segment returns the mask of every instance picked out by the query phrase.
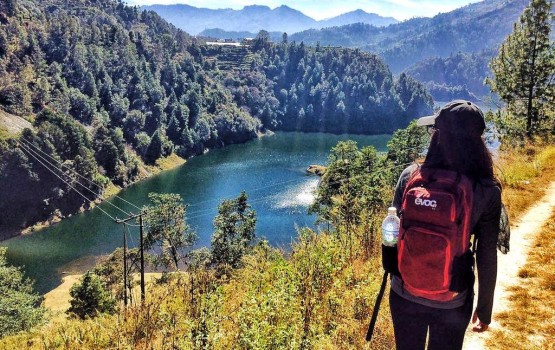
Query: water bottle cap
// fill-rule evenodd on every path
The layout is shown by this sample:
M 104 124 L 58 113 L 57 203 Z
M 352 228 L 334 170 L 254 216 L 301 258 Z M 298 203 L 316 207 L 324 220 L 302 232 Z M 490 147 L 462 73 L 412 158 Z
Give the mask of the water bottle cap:
M 396 207 L 389 207 L 388 210 L 388 214 L 391 215 L 397 215 L 397 211 Z

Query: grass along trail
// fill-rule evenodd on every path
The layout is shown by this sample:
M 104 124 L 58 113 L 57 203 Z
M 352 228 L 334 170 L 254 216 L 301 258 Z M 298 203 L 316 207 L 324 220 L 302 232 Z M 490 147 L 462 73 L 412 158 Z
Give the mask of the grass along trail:
M 555 207 L 555 182 L 552 182 L 543 197 L 535 204 L 526 211 L 516 222 L 511 225 L 511 231 L 510 252 L 506 255 L 498 253 L 498 266 L 497 283 L 495 292 L 493 314 L 489 330 L 483 333 L 476 333 L 471 331 L 471 325 L 467 331 L 467 335 L 465 339 L 464 349 L 469 350 L 476 350 L 487 349 L 486 342 L 492 335 L 492 331 L 500 329 L 499 319 L 498 317 L 502 312 L 506 312 L 510 310 L 510 294 L 511 288 L 519 284 L 519 271 L 526 263 L 530 250 L 534 244 L 537 235 L 546 224 L 551 217 Z

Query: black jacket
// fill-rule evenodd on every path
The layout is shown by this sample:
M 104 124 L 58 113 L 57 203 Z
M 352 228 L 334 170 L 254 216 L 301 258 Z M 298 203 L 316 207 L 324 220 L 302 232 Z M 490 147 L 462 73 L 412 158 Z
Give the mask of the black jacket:
M 501 188 L 498 182 L 492 179 L 480 179 L 475 182 L 473 208 L 471 218 L 471 232 L 477 241 L 476 260 L 478 275 L 478 296 L 477 311 L 480 321 L 487 324 L 491 322 L 492 307 L 497 274 L 497 242 L 501 210 Z M 413 164 L 403 171 L 396 186 L 393 205 L 400 212 L 403 193 L 410 176 L 417 166 Z M 429 306 L 443 308 L 450 308 L 450 304 L 428 301 L 424 302 L 419 298 L 405 292 L 400 295 L 414 302 L 419 302 Z M 395 290 L 399 291 L 399 284 L 394 277 Z M 454 301 L 451 307 L 458 307 L 461 301 Z

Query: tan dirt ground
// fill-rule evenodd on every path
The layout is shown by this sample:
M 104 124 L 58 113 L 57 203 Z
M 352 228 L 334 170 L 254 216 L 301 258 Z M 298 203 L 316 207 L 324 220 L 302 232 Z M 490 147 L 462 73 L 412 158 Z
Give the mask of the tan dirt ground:
M 509 288 L 518 283 L 518 272 L 525 265 L 529 251 L 534 243 L 537 233 L 550 217 L 555 209 L 555 181 L 549 187 L 545 195 L 516 222 L 511 225 L 511 231 L 510 250 L 508 254 L 504 255 L 498 252 L 498 268 L 497 283 L 495 292 L 492 322 L 489 330 L 499 328 L 500 326 L 496 321 L 496 314 L 509 309 Z M 464 350 L 479 350 L 486 349 L 485 341 L 491 334 L 490 330 L 483 333 L 476 333 L 471 331 L 472 325 L 470 325 L 465 339 Z
M 12 115 L 0 109 L 0 125 L 8 130 L 8 132 L 12 134 L 16 134 L 20 132 L 25 128 L 32 128 L 32 124 L 23 118 L 18 116 Z

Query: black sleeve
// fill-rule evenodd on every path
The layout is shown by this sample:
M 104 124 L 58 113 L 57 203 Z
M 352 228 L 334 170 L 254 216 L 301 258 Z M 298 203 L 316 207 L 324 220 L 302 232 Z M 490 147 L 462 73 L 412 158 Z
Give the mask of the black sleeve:
M 490 198 L 483 198 L 489 202 L 485 206 L 482 214 L 477 222 L 475 232 L 477 240 L 477 248 L 476 257 L 478 273 L 478 294 L 477 311 L 480 321 L 486 324 L 490 324 L 492 312 L 494 292 L 496 283 L 497 271 L 497 251 L 496 251 L 500 217 L 501 213 L 501 191 L 499 187 L 491 187 Z

